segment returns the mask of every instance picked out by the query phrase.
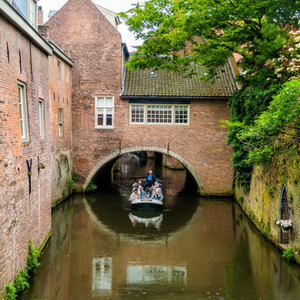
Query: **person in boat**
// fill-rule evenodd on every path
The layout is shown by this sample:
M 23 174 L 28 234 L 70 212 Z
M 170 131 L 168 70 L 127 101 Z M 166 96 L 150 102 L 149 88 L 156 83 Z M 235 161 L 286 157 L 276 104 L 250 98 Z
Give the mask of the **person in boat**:
M 142 185 L 142 181 L 140 180 L 137 182 L 133 183 L 132 188 L 133 188 L 132 191 L 133 192 L 135 188 L 138 189 L 138 186 Z
M 147 176 L 146 177 L 146 182 L 144 186 L 144 188 L 147 187 L 151 187 L 153 183 L 154 184 L 156 181 L 156 177 L 152 170 L 149 170 L 149 172 Z
M 152 189 L 148 187 L 146 187 L 144 191 L 145 193 L 144 197 L 145 195 L 145 198 L 150 198 L 152 194 Z
M 156 189 L 154 194 L 151 198 L 153 199 L 160 200 L 162 199 L 162 195 L 160 191 L 160 189 Z
M 133 191 L 133 192 L 130 196 L 129 200 L 131 201 L 139 199 L 138 198 L 138 190 L 136 187 Z
M 137 195 L 138 193 L 138 198 L 141 199 L 145 197 L 145 193 L 142 186 L 140 185 L 138 188 Z
M 154 182 L 156 183 L 154 183 L 156 187 L 161 188 L 162 188 L 162 184 L 157 181 Z
M 155 185 L 155 189 L 159 189 L 161 194 L 162 192 L 162 185 L 160 183 L 156 182 Z
M 156 188 L 154 184 L 151 186 L 151 195 L 154 195 Z

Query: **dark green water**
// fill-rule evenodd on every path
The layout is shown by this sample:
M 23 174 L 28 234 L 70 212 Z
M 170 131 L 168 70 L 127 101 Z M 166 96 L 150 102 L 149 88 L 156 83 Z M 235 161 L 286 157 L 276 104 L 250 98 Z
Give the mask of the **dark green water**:
M 86 196 L 76 195 L 54 212 L 51 241 L 42 258 L 38 272 L 31 282 L 31 288 L 21 299 L 58 300 L 74 299 L 78 300 L 101 299 L 206 299 L 289 300 L 300 299 L 300 268 L 282 259 L 281 254 L 275 247 L 259 235 L 239 208 L 231 199 L 203 198 L 184 190 L 185 172 L 156 168 L 149 163 L 145 166 L 128 166 L 124 172 L 116 177 L 121 192 L 106 192 Z M 163 184 L 167 208 L 161 212 L 140 212 L 132 211 L 127 200 L 132 181 L 138 178 L 144 178 L 148 168 L 153 168 Z

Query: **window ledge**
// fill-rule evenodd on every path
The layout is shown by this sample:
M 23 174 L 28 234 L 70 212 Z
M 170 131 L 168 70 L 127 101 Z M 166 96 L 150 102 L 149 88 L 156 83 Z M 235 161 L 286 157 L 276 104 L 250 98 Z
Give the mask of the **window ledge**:
M 116 129 L 113 127 L 95 127 L 95 129 Z

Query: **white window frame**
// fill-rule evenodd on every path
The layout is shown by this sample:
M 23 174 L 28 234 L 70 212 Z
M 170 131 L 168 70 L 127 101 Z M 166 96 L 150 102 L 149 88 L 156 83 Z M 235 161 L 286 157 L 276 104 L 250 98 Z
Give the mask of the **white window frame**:
M 45 127 L 44 123 L 45 125 L 44 118 L 45 120 L 44 111 L 44 101 L 43 99 L 39 99 L 39 118 L 40 130 L 40 134 L 41 140 L 44 140 L 45 138 Z
M 110 95 L 98 95 L 96 96 L 95 97 L 95 128 L 98 129 L 114 129 L 114 96 Z M 103 124 L 105 125 L 98 125 L 98 109 L 103 109 Z M 107 111 L 109 110 L 113 111 L 112 112 L 112 124 L 110 125 L 106 125 L 107 117 Z M 97 99 L 99 99 L 102 98 L 104 99 L 104 105 L 97 105 Z M 112 105 L 106 105 L 106 101 L 110 98 L 112 99 Z
M 58 113 L 58 125 L 59 137 L 64 137 L 64 115 L 63 108 L 59 108 Z
M 29 135 L 28 116 L 27 108 L 26 93 L 26 84 L 22 83 L 23 82 L 18 81 L 18 99 L 20 115 L 20 119 L 21 131 L 22 142 L 28 142 L 29 140 Z
M 171 126 L 169 125 L 176 126 L 189 126 L 190 124 L 190 104 L 137 104 L 131 103 L 133 104 L 129 104 L 129 124 L 132 125 L 166 125 Z M 168 123 L 166 122 L 148 122 L 147 119 L 147 108 L 153 106 L 163 106 L 172 107 L 172 121 Z M 178 107 L 187 107 L 187 123 L 175 123 L 175 108 Z M 132 108 L 138 106 L 143 107 L 144 111 L 143 122 L 132 122 Z
M 32 27 L 35 27 L 33 28 L 37 29 L 37 1 L 35 0 L 28 0 L 28 20 Z

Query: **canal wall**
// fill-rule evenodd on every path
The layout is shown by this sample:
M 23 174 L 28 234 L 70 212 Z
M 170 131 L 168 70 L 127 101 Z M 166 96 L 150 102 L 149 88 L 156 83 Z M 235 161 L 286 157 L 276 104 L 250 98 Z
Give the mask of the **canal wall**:
M 293 248 L 295 259 L 299 264 L 300 244 L 300 185 L 299 187 L 300 175 L 299 158 L 296 157 L 287 162 L 279 160 L 265 170 L 260 166 L 254 167 L 251 181 L 250 190 L 246 192 L 239 186 L 235 186 L 235 197 L 240 205 L 261 233 L 283 250 Z M 280 219 L 290 219 L 293 223 L 293 228 L 287 233 L 282 232 L 276 225 L 276 221 Z

